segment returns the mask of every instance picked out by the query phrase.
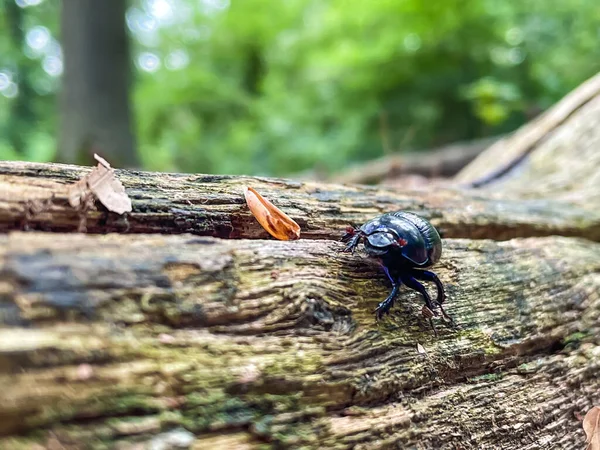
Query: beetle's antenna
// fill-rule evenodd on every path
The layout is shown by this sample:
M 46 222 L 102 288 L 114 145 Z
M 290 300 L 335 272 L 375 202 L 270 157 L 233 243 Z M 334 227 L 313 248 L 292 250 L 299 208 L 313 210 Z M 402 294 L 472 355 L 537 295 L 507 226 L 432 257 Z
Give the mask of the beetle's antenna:
M 356 234 L 360 231 L 359 227 L 352 223 L 350 223 L 346 226 L 345 230 L 345 234 L 342 236 L 341 240 L 342 242 L 346 242 L 352 238 Z

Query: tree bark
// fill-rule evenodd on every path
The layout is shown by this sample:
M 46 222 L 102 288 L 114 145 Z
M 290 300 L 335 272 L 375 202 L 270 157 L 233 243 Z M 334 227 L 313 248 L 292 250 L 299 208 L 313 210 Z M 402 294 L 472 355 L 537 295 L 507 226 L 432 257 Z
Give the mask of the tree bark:
M 244 238 L 259 239 L 269 238 L 267 232 L 260 228 L 245 204 L 243 186 L 252 186 L 262 195 L 287 212 L 302 227 L 302 238 L 319 239 L 338 239 L 350 222 L 361 223 L 377 214 L 397 210 L 412 210 L 429 219 L 447 237 L 479 239 L 484 238 L 502 240 L 518 237 L 557 235 L 582 237 L 600 241 L 600 210 L 595 203 L 580 199 L 576 201 L 547 198 L 516 199 L 495 194 L 483 196 L 479 192 L 450 187 L 400 192 L 391 188 L 337 185 L 268 178 L 189 174 L 174 174 L 116 171 L 132 200 L 133 212 L 123 217 L 108 213 L 100 205 L 85 213 L 87 231 L 94 233 L 118 232 L 137 233 L 188 233 L 232 239 Z M 78 230 L 82 215 L 67 203 L 67 187 L 91 170 L 81 167 L 20 162 L 0 162 L 0 231 L 23 229 L 66 232 Z
M 489 191 L 500 191 L 504 196 L 519 197 L 547 197 L 568 199 L 583 202 L 600 203 L 600 152 L 597 152 L 600 142 L 600 72 L 567 96 L 554 107 L 529 124 L 523 127 L 510 137 L 499 141 L 477 157 L 473 162 L 458 174 L 457 179 L 460 183 L 483 187 Z
M 2 449 L 56 440 L 66 446 L 95 446 L 167 440 L 176 429 L 197 448 L 212 448 L 225 437 L 249 449 L 267 441 L 286 448 L 340 448 L 409 447 L 434 448 L 544 448 L 546 440 L 561 448 L 574 448 L 585 441 L 575 413 L 584 414 L 600 393 L 598 329 L 600 277 L 600 244 L 560 237 L 519 239 L 500 243 L 488 240 L 445 240 L 445 256 L 436 270 L 448 288 L 447 308 L 458 324 L 456 330 L 439 324 L 436 339 L 419 311 L 422 300 L 405 291 L 395 312 L 378 325 L 371 312 L 389 290 L 383 275 L 361 258 L 338 253 L 343 245 L 325 240 L 275 241 L 229 240 L 181 235 L 96 236 L 13 233 L 2 237 L 4 293 L 3 321 L 14 325 L 0 331 L 0 381 L 5 388 L 0 395 L 0 434 L 11 436 L 0 442 Z M 42 434 L 13 435 L 43 429 Z
M 125 27 L 126 2 L 122 0 L 62 0 L 61 29 L 64 57 L 64 68 L 61 99 L 61 120 L 58 161 L 88 165 L 93 164 L 93 152 L 101 153 L 119 167 L 134 167 L 138 165 L 132 128 L 131 112 L 129 104 L 130 67 L 129 43 Z
M 581 175 L 595 177 L 600 168 L 574 164 L 572 183 L 566 183 L 569 167 L 538 171 L 512 189 L 441 187 L 400 193 L 388 188 L 306 183 L 275 179 L 116 171 L 132 200 L 133 212 L 123 217 L 109 213 L 99 204 L 79 212 L 68 205 L 66 187 L 90 170 L 81 167 L 24 163 L 0 163 L 0 268 L 0 384 L 9 387 L 0 391 L 0 448 L 326 448 L 537 449 L 586 447 L 581 418 L 600 398 L 600 202 Z M 447 287 L 446 309 L 458 325 L 454 328 L 437 318 L 437 338 L 421 313 L 422 299 L 403 289 L 393 313 L 377 323 L 372 310 L 389 293 L 389 283 L 376 265 L 361 254 L 343 254 L 338 240 L 347 223 L 396 209 L 412 209 L 431 219 L 444 233 L 444 254 L 434 269 Z M 600 135 L 592 99 L 556 125 L 528 156 L 533 160 L 553 146 L 553 157 L 574 161 L 583 144 L 556 146 L 553 136 L 570 141 L 584 128 L 591 143 Z M 245 206 L 242 187 L 250 185 L 295 219 L 303 228 L 300 241 L 284 242 L 268 239 Z M 90 234 L 75 233 L 83 220 Z

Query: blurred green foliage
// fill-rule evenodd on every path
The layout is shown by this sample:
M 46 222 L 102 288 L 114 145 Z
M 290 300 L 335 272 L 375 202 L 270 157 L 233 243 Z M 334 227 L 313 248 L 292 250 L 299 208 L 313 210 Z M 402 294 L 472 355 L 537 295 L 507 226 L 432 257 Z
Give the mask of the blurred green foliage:
M 600 6 L 596 0 L 530 0 L 500 2 L 496 0 L 382 0 L 367 2 L 351 0 L 137 0 L 132 2 L 126 19 L 133 38 L 136 79 L 132 96 L 136 117 L 139 152 L 145 168 L 156 170 L 283 175 L 309 169 L 335 171 L 351 162 L 374 158 L 390 151 L 424 148 L 511 131 L 550 105 L 600 69 Z M 27 100 L 32 112 L 25 120 L 14 115 L 17 98 L 0 97 L 0 158 L 47 160 L 53 156 L 55 142 L 57 77 L 43 72 L 44 53 L 27 51 L 27 42 L 17 44 L 7 31 L 0 34 L 0 69 L 18 80 L 29 76 L 34 90 Z M 38 2 L 23 9 L 25 38 L 32 27 L 43 26 L 57 37 L 57 2 Z M 6 136 L 16 126 L 24 133 L 26 145 L 18 150 Z M 0 23 L 0 30 L 10 29 L 7 23 Z

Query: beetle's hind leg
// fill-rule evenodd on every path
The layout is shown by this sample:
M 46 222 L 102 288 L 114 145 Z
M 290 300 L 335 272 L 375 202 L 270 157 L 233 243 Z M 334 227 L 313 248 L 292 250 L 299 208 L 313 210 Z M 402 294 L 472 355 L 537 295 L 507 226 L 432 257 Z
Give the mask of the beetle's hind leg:
M 437 297 L 435 301 L 440 305 L 445 301 L 446 297 L 445 290 L 443 285 L 441 281 L 435 273 L 430 271 L 422 270 L 412 270 L 412 276 L 418 280 L 427 281 L 433 282 L 436 286 L 437 292 Z
M 401 276 L 401 281 L 408 287 L 420 293 L 423 297 L 425 301 L 427 308 L 433 313 L 434 309 L 431 298 L 424 286 L 416 280 L 414 276 L 409 275 Z M 435 327 L 431 316 L 429 316 L 428 319 L 436 337 L 437 337 L 437 331 Z
M 412 270 L 412 276 L 418 280 L 427 281 L 433 282 L 436 286 L 437 292 L 437 297 L 435 301 L 439 307 L 443 317 L 447 320 L 454 325 L 454 321 L 451 316 L 447 314 L 442 305 L 446 299 L 445 289 L 441 281 L 435 273 L 430 271 L 424 270 Z

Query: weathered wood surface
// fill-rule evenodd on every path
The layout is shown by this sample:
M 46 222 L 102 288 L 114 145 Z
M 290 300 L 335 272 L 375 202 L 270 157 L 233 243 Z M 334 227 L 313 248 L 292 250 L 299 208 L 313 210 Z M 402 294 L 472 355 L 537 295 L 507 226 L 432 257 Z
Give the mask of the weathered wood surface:
M 600 257 L 600 244 L 564 237 L 529 238 L 506 241 L 449 239 L 437 273 L 448 284 L 448 311 L 458 321 L 456 330 L 438 322 L 439 339 L 435 338 L 419 311 L 421 301 L 409 292 L 402 291 L 400 304 L 386 320 L 375 324 L 372 311 L 389 290 L 384 277 L 363 258 L 340 253 L 341 244 L 324 240 L 279 241 L 227 240 L 193 236 L 127 235 L 94 236 L 16 232 L 1 236 L 2 322 L 9 325 L 0 330 L 0 385 L 10 388 L 0 391 L 0 435 L 0 448 L 29 448 L 33 442 L 49 445 L 132 448 L 134 442 L 155 443 L 178 437 L 194 448 L 257 448 L 267 443 L 293 449 L 305 445 L 316 448 L 580 448 L 585 439 L 575 414 L 584 414 L 600 396 Z
M 325 179 L 316 178 L 315 175 L 307 179 L 317 179 L 321 181 L 332 181 L 337 183 L 370 184 L 389 183 L 406 175 L 418 175 L 430 178 L 448 178 L 454 176 L 477 156 L 501 138 L 499 136 L 466 142 L 459 142 L 439 148 L 426 151 L 406 152 L 396 152 L 371 161 L 361 163 L 350 167 Z
M 600 72 L 576 89 L 539 118 L 524 126 L 513 135 L 496 143 L 480 155 L 457 175 L 457 181 L 466 184 L 481 184 L 492 192 L 500 192 L 505 196 L 560 198 L 582 203 L 588 201 L 600 205 Z
M 145 172 L 116 171 L 132 200 L 133 212 L 124 217 L 97 210 L 86 212 L 87 231 L 93 233 L 189 233 L 225 238 L 267 238 L 268 234 L 259 227 L 245 204 L 242 187 L 251 186 L 291 216 L 302 227 L 302 238 L 317 239 L 338 239 L 349 222 L 361 223 L 377 214 L 401 209 L 414 211 L 430 219 L 441 231 L 444 237 L 508 239 L 518 237 L 557 235 L 583 237 L 600 241 L 600 207 L 585 199 L 577 201 L 548 198 L 515 199 L 482 195 L 477 192 L 448 187 L 427 190 L 401 191 L 376 187 L 335 185 L 279 179 L 188 174 L 165 174 Z M 74 166 L 11 162 L 0 162 L 0 231 L 27 229 L 50 231 L 77 231 L 82 216 L 67 202 L 67 187 L 91 170 Z

